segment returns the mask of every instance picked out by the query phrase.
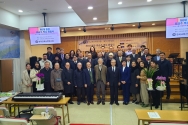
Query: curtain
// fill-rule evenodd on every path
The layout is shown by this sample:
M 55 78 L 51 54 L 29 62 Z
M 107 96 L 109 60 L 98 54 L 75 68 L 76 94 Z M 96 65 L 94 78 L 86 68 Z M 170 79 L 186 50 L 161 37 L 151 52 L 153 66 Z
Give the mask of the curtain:
M 20 58 L 16 59 L 13 59 L 13 91 L 16 92 L 20 92 L 20 89 L 21 91 L 19 84 L 21 83 L 21 79 L 22 75 L 21 77 L 22 73 L 21 68 L 21 63 Z

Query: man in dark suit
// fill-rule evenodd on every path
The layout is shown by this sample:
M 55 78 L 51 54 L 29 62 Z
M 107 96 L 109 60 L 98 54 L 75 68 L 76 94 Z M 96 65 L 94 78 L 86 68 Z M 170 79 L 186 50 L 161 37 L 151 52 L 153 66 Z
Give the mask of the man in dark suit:
M 118 53 L 116 57 L 116 64 L 119 69 L 122 65 L 121 62 L 121 61 L 126 59 L 125 58 L 125 57 L 122 56 L 123 52 L 121 51 L 122 50 L 118 51 Z
M 73 59 L 74 60 L 70 61 L 71 69 L 73 69 L 73 71 L 77 69 L 77 63 L 79 62 L 76 55 L 75 56 L 74 54 Z
M 153 57 L 153 60 L 157 62 L 160 61 L 160 53 L 161 53 L 160 49 L 156 49 L 156 55 L 157 56 Z
M 58 46 L 56 49 L 56 54 L 55 52 L 54 57 L 56 56 L 60 57 L 58 58 L 61 59 L 61 50 Z
M 86 64 L 87 69 L 82 70 L 84 71 L 84 82 L 87 92 L 87 102 L 88 100 L 87 104 L 89 105 L 91 104 L 89 103 L 94 104 L 93 101 L 94 86 L 94 85 L 96 82 L 95 81 L 95 77 L 93 68 L 91 68 L 91 64 L 92 63 L 88 62 Z
M 92 59 L 92 54 L 90 53 L 88 53 L 88 56 L 86 57 L 88 57 L 85 63 L 85 67 L 86 67 L 86 63 L 89 62 L 90 62 L 91 66 L 91 68 L 94 68 L 95 64 L 95 59 Z
M 106 61 L 104 57 L 102 56 L 102 52 L 98 52 L 97 57 L 95 60 L 95 65 L 98 65 L 98 59 L 101 58 L 103 59 L 103 65 L 106 65 Z
M 143 56 L 144 52 L 144 49 L 147 47 L 145 45 L 141 45 L 140 47 L 141 51 L 139 52 L 138 53 L 139 57 Z
M 107 53 L 105 51 L 105 46 L 101 46 L 101 50 L 102 58 L 105 58 Z
M 71 60 L 68 58 L 70 58 L 69 53 L 66 53 L 65 56 L 64 60 L 60 63 L 63 63 L 61 64 L 61 68 L 64 70 L 65 69 L 65 65 L 67 62 L 71 63 Z
M 130 55 L 127 55 L 126 58 L 126 63 L 127 67 L 129 67 L 130 69 L 131 65 L 131 59 Z
M 126 56 L 124 51 L 122 50 L 121 45 L 118 45 L 117 48 L 117 52 L 115 53 L 115 57 L 119 56 L 118 55 L 118 51 L 122 51 L 122 56 L 125 57 Z
M 172 63 L 171 65 L 170 61 L 166 60 L 165 58 L 165 54 L 166 53 L 162 52 L 160 54 L 160 61 L 158 62 L 159 66 L 159 71 L 161 76 L 166 77 L 166 83 L 165 81 L 166 85 L 167 95 L 166 99 L 170 99 L 170 95 L 171 91 L 170 84 L 169 85 L 170 81 L 170 77 L 172 76 Z
M 65 63 L 65 67 L 62 73 L 62 77 L 64 89 L 64 92 L 66 97 L 70 97 L 70 100 L 67 102 L 70 104 L 75 104 L 72 102 L 72 98 L 74 90 L 74 85 L 73 81 L 74 81 L 73 77 L 74 73 L 72 69 L 70 69 L 70 64 L 71 63 L 67 62 Z
M 146 62 L 146 55 L 149 54 L 149 50 L 150 49 L 146 48 L 144 49 L 144 53 L 141 57 L 142 61 Z
M 60 60 L 63 61 L 65 57 L 64 51 L 63 47 L 61 50 L 60 48 Z
M 51 61 L 51 62 L 54 61 L 54 57 L 55 58 L 52 52 L 52 48 L 51 47 L 47 47 L 47 59 Z
M 151 61 L 152 61 L 152 55 L 151 54 L 147 54 L 146 57 L 146 61 L 144 62 L 145 66 L 145 67 L 149 69 Z
M 137 59 L 139 56 L 140 55 L 136 54 L 136 49 L 132 49 L 132 54 L 130 55 L 131 59 L 131 61 L 137 61 Z
M 105 59 L 108 60 L 109 58 L 109 54 L 112 53 L 113 55 L 113 57 L 115 57 L 114 48 L 113 46 L 109 46 L 109 50 L 107 54 L 106 52 Z
M 84 58 L 82 53 L 79 53 L 79 56 L 77 60 L 79 60 L 77 61 L 82 63 L 82 69 L 85 69 L 86 67 L 86 59 Z
M 120 86 L 120 72 L 119 68 L 114 65 L 116 65 L 116 61 L 117 60 L 113 59 L 111 61 L 111 67 L 108 68 L 107 73 L 107 85 L 111 86 L 110 87 L 110 104 L 113 105 L 114 101 L 116 105 L 119 105 L 118 100 L 118 86 Z

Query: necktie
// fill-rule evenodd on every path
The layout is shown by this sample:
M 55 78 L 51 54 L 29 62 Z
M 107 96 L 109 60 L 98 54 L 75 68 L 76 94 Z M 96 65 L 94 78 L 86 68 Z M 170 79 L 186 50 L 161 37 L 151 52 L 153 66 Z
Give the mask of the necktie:
M 93 78 L 92 73 L 90 68 L 89 71 L 91 82 L 93 85 Z

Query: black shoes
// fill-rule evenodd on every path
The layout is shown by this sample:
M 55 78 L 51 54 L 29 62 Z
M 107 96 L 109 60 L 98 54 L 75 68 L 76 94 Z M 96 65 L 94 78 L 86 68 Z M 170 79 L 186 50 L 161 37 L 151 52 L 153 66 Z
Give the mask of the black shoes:
M 117 101 L 116 105 L 119 106 L 119 103 Z
M 90 103 L 90 102 L 88 102 L 87 104 L 89 107 Z
M 160 106 L 155 106 L 155 109 L 158 109 L 159 107 Z
M 80 105 L 80 102 L 77 102 L 78 105 Z
M 113 105 L 113 102 L 110 102 L 110 105 Z
M 170 98 L 170 96 L 167 96 L 166 99 L 169 100 Z
M 139 103 L 140 102 L 136 102 L 134 103 L 138 105 Z
M 132 103 L 135 103 L 136 101 L 137 100 L 132 100 Z
M 105 105 L 105 102 L 102 102 L 102 105 Z
M 97 104 L 98 105 L 102 102 L 100 101 L 98 101 Z
M 70 104 L 74 104 L 71 100 L 69 103 Z
M 128 102 L 123 102 L 123 105 L 128 105 Z
M 92 102 L 91 100 L 91 104 L 94 104 L 93 100 Z

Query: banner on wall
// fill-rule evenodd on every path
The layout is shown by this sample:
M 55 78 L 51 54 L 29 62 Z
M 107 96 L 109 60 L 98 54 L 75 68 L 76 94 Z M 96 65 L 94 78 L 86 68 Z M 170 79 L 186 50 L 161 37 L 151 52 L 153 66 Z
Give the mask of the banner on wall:
M 118 46 L 116 45 L 121 45 L 122 49 L 125 50 L 127 49 L 127 45 L 130 44 L 132 44 L 133 48 L 138 49 L 139 49 L 141 45 L 146 45 L 147 47 L 147 38 L 145 37 L 137 37 L 135 38 L 130 38 L 114 39 L 98 39 L 86 40 L 88 39 L 83 40 L 79 40 L 78 43 L 78 49 L 81 49 L 83 51 L 88 51 L 92 45 L 93 46 L 94 46 L 96 50 L 101 50 L 100 48 L 101 46 L 105 46 L 105 49 L 108 50 L 109 46 L 113 46 L 115 48 Z
M 16 58 L 20 58 L 20 32 L 18 31 L 11 30 L 0 28 L 0 59 L 5 59 Z

